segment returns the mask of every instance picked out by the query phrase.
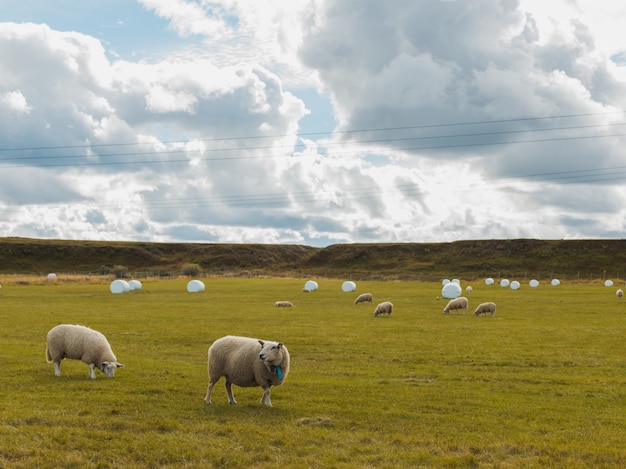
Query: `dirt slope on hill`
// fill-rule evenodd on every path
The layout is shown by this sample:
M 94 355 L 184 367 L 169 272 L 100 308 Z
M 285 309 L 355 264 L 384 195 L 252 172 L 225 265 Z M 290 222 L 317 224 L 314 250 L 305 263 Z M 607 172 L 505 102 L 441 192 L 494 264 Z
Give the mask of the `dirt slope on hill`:
M 176 273 L 185 263 L 199 264 L 206 274 L 283 275 L 334 277 L 436 280 L 446 277 L 457 277 L 467 279 L 495 276 L 526 278 L 549 278 L 555 276 L 566 278 L 622 278 L 626 272 L 626 240 L 538 240 L 530 239 L 461 241 L 446 243 L 352 244 L 333 245 L 323 248 L 294 245 L 170 243 L 76 241 L 14 238 L 0 238 L 0 273 L 59 272 L 98 272 L 105 266 L 123 265 L 131 271 L 155 271 Z

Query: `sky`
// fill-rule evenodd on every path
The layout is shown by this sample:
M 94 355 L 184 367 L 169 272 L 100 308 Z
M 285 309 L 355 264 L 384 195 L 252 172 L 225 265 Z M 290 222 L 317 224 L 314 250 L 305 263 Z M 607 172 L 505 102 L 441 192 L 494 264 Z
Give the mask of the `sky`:
M 626 21 L 626 3 L 606 0 L 235 0 L 20 0 L 0 0 L 0 237 L 30 237 L 51 239 L 168 242 L 301 244 L 320 247 L 341 243 L 447 242 L 459 240 L 530 238 L 551 239 L 626 238 Z

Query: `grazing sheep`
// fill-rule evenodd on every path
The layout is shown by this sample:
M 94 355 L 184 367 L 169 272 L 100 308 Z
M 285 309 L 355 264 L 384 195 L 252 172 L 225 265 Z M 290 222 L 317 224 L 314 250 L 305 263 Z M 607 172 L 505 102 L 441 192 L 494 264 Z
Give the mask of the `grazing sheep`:
M 472 286 L 467 286 L 466 289 L 466 293 L 467 295 L 471 295 L 473 291 L 473 290 Z
M 447 314 L 451 311 L 462 310 L 463 314 L 465 314 L 467 310 L 468 306 L 468 299 L 465 297 L 458 297 L 458 298 L 450 300 L 446 306 L 443 310 L 443 314 Z
M 477 316 L 488 313 L 491 313 L 492 318 L 493 317 L 495 313 L 496 309 L 496 304 L 492 302 L 486 302 L 478 305 L 474 313 L 476 317 Z
M 366 302 L 372 303 L 373 299 L 373 297 L 371 293 L 364 293 L 359 295 L 356 299 L 354 303 L 355 305 L 358 304 Z
M 379 303 L 376 308 L 374 312 L 375 317 L 381 314 L 386 313 L 389 317 L 392 313 L 393 309 L 393 304 L 388 301 L 384 301 L 386 302 Z
M 276 301 L 274 306 L 277 307 L 293 307 L 294 305 L 289 301 Z
M 616 296 L 619 298 L 622 298 L 624 294 L 623 290 L 622 289 L 618 289 L 616 292 Z
M 288 375 L 290 366 L 290 354 L 282 342 L 265 341 L 246 337 L 232 336 L 225 336 L 215 341 L 208 350 L 208 365 L 209 383 L 204 403 L 211 404 L 211 396 L 212 388 L 223 375 L 226 380 L 225 386 L 230 404 L 236 404 L 232 391 L 232 384 L 242 387 L 251 387 L 260 386 L 265 390 L 260 402 L 271 408 L 270 389 L 272 385 L 278 386 L 282 384 Z
M 302 292 L 305 293 L 309 293 L 310 291 L 310 289 L 309 289 L 305 287 L 305 288 L 302 289 Z
M 55 376 L 60 376 L 60 365 L 63 358 L 81 360 L 90 366 L 90 378 L 95 380 L 94 366 L 110 378 L 114 376 L 116 369 L 124 366 L 116 361 L 116 357 L 112 351 L 111 347 L 105 336 L 99 332 L 84 326 L 63 324 L 53 328 L 47 333 L 46 358 L 48 363 L 54 363 Z

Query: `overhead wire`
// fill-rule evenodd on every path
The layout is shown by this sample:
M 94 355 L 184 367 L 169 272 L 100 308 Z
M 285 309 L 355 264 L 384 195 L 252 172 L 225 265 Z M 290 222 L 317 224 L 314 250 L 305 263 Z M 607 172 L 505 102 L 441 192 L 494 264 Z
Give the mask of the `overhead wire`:
M 290 202 L 310 203 L 320 200 L 320 196 L 312 191 L 240 195 L 218 197 L 182 198 L 167 200 L 151 200 L 147 198 L 142 201 L 147 207 L 164 209 L 186 207 L 190 204 L 215 205 L 227 205 L 231 207 L 267 207 L 285 205 Z M 511 180 L 524 180 L 537 183 L 549 181 L 557 184 L 592 183 L 626 179 L 626 166 L 608 168 L 590 168 L 585 170 L 553 172 L 490 178 L 480 185 L 455 190 L 451 192 L 465 192 L 479 190 L 490 190 L 494 183 L 503 184 Z M 353 154 L 364 150 L 356 150 L 348 145 L 359 145 L 368 146 L 375 143 L 396 144 L 400 142 L 440 139 L 471 138 L 512 135 L 532 132 L 566 131 L 623 126 L 626 122 L 611 122 L 604 124 L 571 125 L 558 127 L 519 129 L 463 133 L 345 141 L 330 143 L 337 146 L 346 145 L 346 151 L 334 151 L 333 155 Z M 475 142 L 442 145 L 402 147 L 398 146 L 391 148 L 387 145 L 380 149 L 367 148 L 368 152 L 409 151 L 467 148 L 482 146 L 552 142 L 568 140 L 593 139 L 625 136 L 626 132 L 594 135 L 572 135 L 539 139 L 533 139 Z M 167 164 L 183 162 L 189 163 L 190 157 L 118 161 L 107 161 L 33 165 L 7 165 L 1 163 L 25 159 L 47 161 L 51 159 L 86 158 L 86 155 L 41 155 L 24 157 L 0 156 L 0 167 L 4 168 L 27 167 L 69 167 L 82 166 Z M 587 117 L 600 115 L 596 114 L 576 114 L 548 117 L 540 117 L 456 123 L 432 124 L 413 126 L 346 130 L 340 132 L 346 134 L 399 131 L 431 128 L 440 128 L 486 124 L 499 124 L 516 122 Z M 400 191 L 406 195 L 423 195 L 423 189 L 411 184 L 372 188 L 354 188 L 341 194 L 323 194 L 323 199 L 347 198 L 365 200 L 378 196 L 381 191 Z M 113 143 L 92 145 L 7 148 L 0 148 L 0 152 L 27 151 L 42 151 L 101 148 L 144 145 L 147 143 Z M 162 151 L 106 153 L 88 156 L 100 158 L 116 158 L 143 156 L 162 156 L 191 152 L 186 148 Z M 209 139 L 181 140 L 161 143 L 177 144 L 199 142 L 222 142 L 235 140 L 239 143 L 252 139 L 271 138 L 266 136 L 243 136 Z M 203 152 L 240 152 L 287 148 L 270 146 L 204 148 Z M 240 155 L 208 158 L 193 157 L 194 161 L 211 162 L 276 157 L 276 155 Z M 317 132 L 298 135 L 299 139 L 307 135 L 322 135 L 326 133 Z M 293 152 L 282 156 L 294 156 Z M 617 114 L 613 112 L 601 114 Z

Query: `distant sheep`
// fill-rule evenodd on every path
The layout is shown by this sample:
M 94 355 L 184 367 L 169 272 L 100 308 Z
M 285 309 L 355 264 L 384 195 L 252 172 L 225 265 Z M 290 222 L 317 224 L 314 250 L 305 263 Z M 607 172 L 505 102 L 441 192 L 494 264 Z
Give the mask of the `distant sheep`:
M 496 309 L 496 304 L 492 302 L 487 302 L 479 304 L 474 312 L 475 316 L 478 316 L 483 314 L 490 313 L 491 313 L 492 318 L 494 316 Z
M 305 287 L 305 288 L 302 289 L 302 292 L 305 293 L 309 293 L 310 291 L 310 289 L 309 289 Z
M 468 299 L 465 297 L 458 297 L 458 298 L 450 300 L 446 306 L 443 310 L 443 314 L 447 314 L 451 311 L 455 311 L 462 310 L 463 314 L 465 314 L 467 310 L 468 306 Z
M 622 298 L 624 294 L 623 290 L 622 289 L 618 289 L 616 292 L 616 296 L 619 298 Z
M 293 307 L 294 305 L 289 301 L 276 301 L 274 306 L 277 307 Z
M 472 286 L 467 286 L 466 289 L 466 293 L 467 295 L 471 295 L 473 291 L 473 290 Z
M 372 303 L 373 299 L 373 297 L 371 293 L 363 293 L 358 296 L 354 302 L 355 305 L 358 304 L 366 302 Z
M 96 378 L 94 368 L 96 367 L 110 378 L 114 377 L 116 369 L 124 366 L 116 361 L 116 357 L 112 351 L 111 347 L 105 336 L 99 332 L 84 326 L 63 324 L 53 328 L 47 333 L 46 358 L 48 363 L 54 363 L 54 371 L 56 376 L 60 376 L 60 364 L 64 358 L 80 360 L 89 365 L 91 380 Z
M 211 404 L 211 393 L 213 387 L 223 375 L 226 380 L 225 386 L 230 404 L 236 404 L 232 391 L 232 384 L 242 387 L 261 387 L 265 390 L 260 403 L 271 407 L 270 388 L 273 385 L 277 386 L 283 384 L 289 372 L 290 366 L 290 357 L 287 349 L 282 342 L 265 341 L 246 337 L 232 336 L 225 336 L 215 341 L 208 350 L 208 365 L 209 383 L 205 399 L 205 404 Z
M 389 317 L 392 313 L 393 309 L 393 304 L 388 301 L 384 301 L 386 302 L 379 303 L 376 308 L 374 312 L 375 317 L 381 314 L 387 313 Z

